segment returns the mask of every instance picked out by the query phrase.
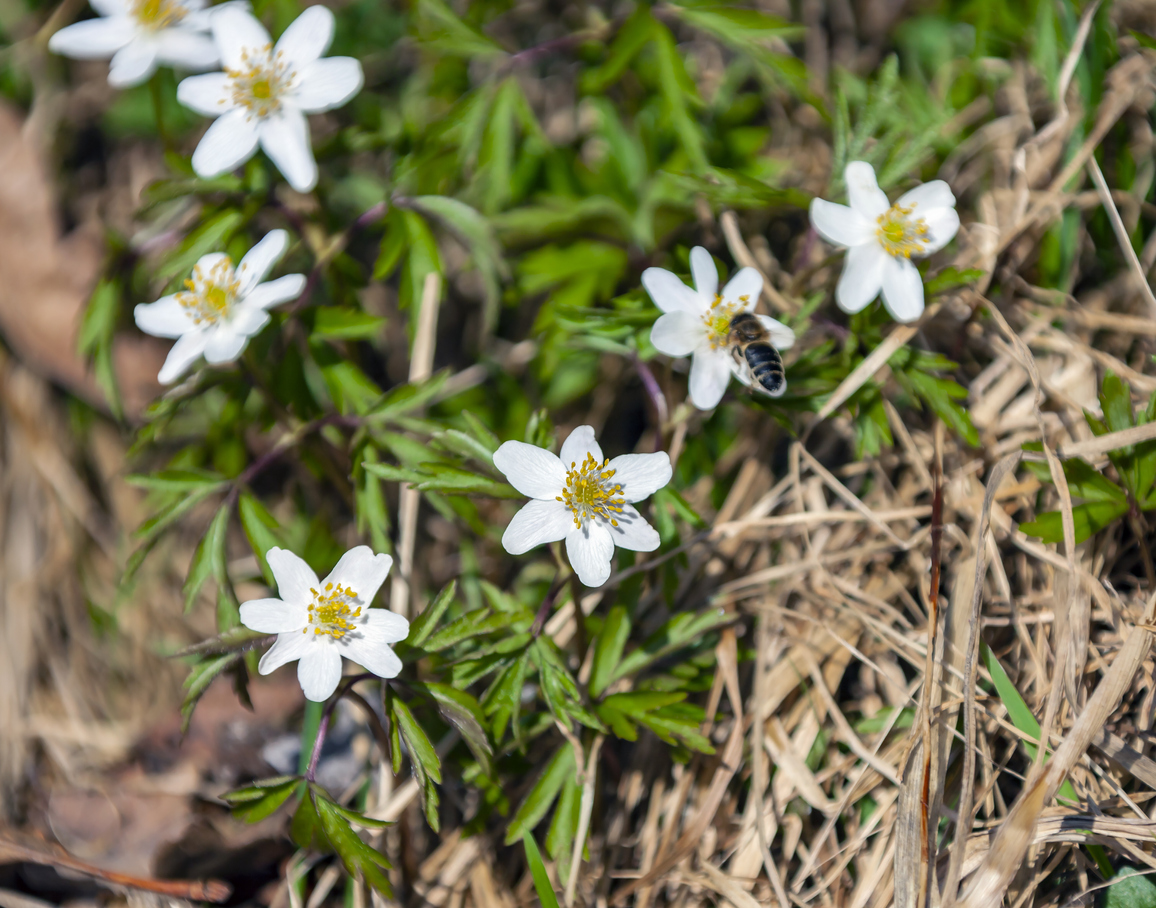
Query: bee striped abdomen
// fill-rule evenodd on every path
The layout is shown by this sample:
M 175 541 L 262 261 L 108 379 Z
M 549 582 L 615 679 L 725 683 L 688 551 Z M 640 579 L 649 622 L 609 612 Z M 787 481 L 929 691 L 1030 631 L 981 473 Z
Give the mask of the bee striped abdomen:
M 751 343 L 745 347 L 745 357 L 753 377 L 769 395 L 778 396 L 785 389 L 785 373 L 782 359 L 777 349 L 769 343 Z

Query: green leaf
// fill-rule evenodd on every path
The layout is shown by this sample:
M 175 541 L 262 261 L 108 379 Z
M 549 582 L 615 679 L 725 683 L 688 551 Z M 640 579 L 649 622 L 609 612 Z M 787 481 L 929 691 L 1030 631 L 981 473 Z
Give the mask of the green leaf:
M 673 36 L 664 26 L 656 23 L 652 31 L 659 64 L 659 81 L 672 125 L 694 170 L 700 172 L 705 171 L 708 167 L 703 130 L 690 114 L 690 106 L 701 106 L 696 87 L 687 73 L 682 59 L 679 55 Z
M 450 374 L 449 370 L 442 370 L 423 382 L 404 384 L 390 390 L 366 415 L 367 420 L 388 422 L 402 417 L 426 406 L 439 394 Z
M 1131 391 L 1130 387 L 1122 381 L 1112 372 L 1106 372 L 1099 396 L 1105 421 L 1110 432 L 1119 432 L 1134 426 L 1134 418 Z
M 1100 501 L 1091 503 L 1081 504 L 1073 507 L 1073 516 L 1076 544 L 1081 543 L 1127 513 L 1128 505 L 1126 501 Z M 1062 513 L 1058 511 L 1040 513 L 1035 520 L 1020 524 L 1019 529 L 1027 535 L 1039 537 L 1046 543 L 1060 543 L 1063 539 Z
M 300 787 L 302 780 L 297 776 L 281 776 L 259 781 L 250 786 L 224 793 L 220 797 L 232 806 L 232 812 L 235 817 L 249 823 L 256 823 L 266 818 L 276 811 Z
M 971 284 L 983 277 L 987 273 L 980 269 L 960 269 L 949 265 L 925 283 L 924 291 L 926 296 L 930 297 L 956 287 Z
M 1040 726 L 1034 715 L 1004 670 L 1002 665 L 988 645 L 981 640 L 981 653 L 998 695 L 1008 713 L 1008 717 L 1019 730 L 1039 741 L 1041 732 Z M 1057 797 L 1069 799 L 1072 804 L 1081 803 L 1070 781 L 1066 779 L 1057 791 Z M 1038 751 L 1038 745 L 1021 740 L 1022 745 L 1030 758 L 1034 760 Z
M 515 843 L 534 828 L 545 816 L 557 797 L 566 779 L 574 776 L 577 771 L 574 749 L 569 742 L 564 742 L 553 755 L 535 784 L 519 806 L 507 829 L 505 840 L 506 845 Z
M 433 698 L 442 717 L 459 732 L 487 776 L 493 775 L 492 765 L 493 749 L 485 732 L 486 721 L 481 706 L 473 695 L 446 684 L 413 682 L 414 689 L 428 694 Z
M 584 73 L 581 79 L 581 89 L 584 94 L 600 95 L 623 74 L 632 60 L 650 40 L 657 24 L 646 4 L 639 4 L 631 16 L 619 30 L 610 48 L 609 56 L 598 68 Z
M 200 654 L 221 654 L 245 652 L 264 641 L 271 639 L 272 635 L 263 632 L 255 631 L 243 626 L 238 626 L 224 631 L 215 637 L 187 647 L 173 654 L 174 658 Z
M 467 613 L 429 636 L 422 646 L 428 652 L 437 652 L 462 641 L 476 636 L 502 630 L 513 625 L 517 616 L 481 609 Z M 523 617 L 527 621 L 532 621 L 532 616 L 527 608 Z M 479 612 L 487 612 L 483 617 Z
M 457 590 L 457 579 L 450 581 L 437 595 L 431 603 L 411 622 L 409 634 L 405 642 L 415 648 L 421 647 L 425 641 L 433 632 L 448 608 L 454 600 Z
M 317 308 L 314 314 L 313 335 L 322 338 L 344 340 L 367 340 L 380 335 L 386 323 L 386 319 L 355 309 L 330 306 Z
M 1134 867 L 1121 867 L 1104 893 L 1102 904 L 1103 908 L 1156 908 L 1156 884 L 1149 877 L 1150 872 L 1142 872 Z M 1156 49 L 1156 40 L 1144 36 L 1147 40 L 1146 46 Z
M 205 535 L 198 544 L 193 557 L 183 589 L 186 615 L 191 609 L 204 583 L 212 573 L 214 553 L 219 549 L 223 549 L 227 533 L 230 508 L 226 505 L 218 509 Z
M 971 447 L 979 447 L 979 437 L 978 432 L 972 423 L 969 411 L 956 402 L 967 398 L 967 391 L 952 379 L 937 377 L 915 369 L 911 369 L 903 373 L 915 393 L 923 399 L 948 427 L 954 431 Z
M 611 609 L 596 640 L 589 686 L 590 695 L 595 698 L 599 697 L 609 684 L 621 658 L 625 644 L 630 635 L 631 623 L 625 607 L 618 605 Z
M 627 677 L 640 671 L 659 659 L 693 644 L 700 643 L 707 633 L 734 620 L 734 615 L 720 608 L 711 608 L 699 613 L 681 612 L 672 617 L 648 638 L 641 647 L 625 656 L 614 670 L 612 680 Z
M 559 908 L 559 902 L 550 882 L 549 877 L 535 841 L 532 835 L 525 835 L 522 839 L 533 881 L 542 908 Z
M 504 736 L 507 725 L 511 725 L 517 733 L 522 694 L 529 662 L 529 650 L 526 649 L 510 664 L 505 667 L 497 677 L 483 698 L 482 705 L 486 715 L 491 717 L 491 727 L 494 740 L 500 742 Z
M 483 475 L 448 465 L 431 463 L 421 465 L 426 477 L 419 482 L 416 487 L 419 491 L 437 491 L 449 494 L 475 494 L 498 498 L 517 499 L 525 497 L 510 485 Z
M 416 7 L 418 23 L 417 30 L 419 41 L 422 45 L 446 54 L 471 59 L 488 59 L 505 55 L 505 51 L 493 41 L 464 22 L 441 0 L 419 0 Z
M 200 662 L 192 668 L 184 683 L 185 694 L 181 708 L 182 722 L 181 727 L 182 735 L 186 733 L 197 703 L 212 682 L 222 673 L 241 663 L 241 652 L 232 652 L 210 657 Z
M 356 879 L 362 880 L 387 897 L 393 894 L 387 877 L 384 872 L 391 866 L 386 857 L 363 841 L 350 826 L 351 817 L 365 819 L 342 808 L 330 799 L 323 789 L 311 783 L 307 800 L 312 802 L 319 828 L 331 849 L 338 855 L 347 872 Z
M 267 561 L 267 552 L 274 547 L 284 547 L 284 542 L 278 534 L 279 525 L 276 520 L 260 502 L 248 493 L 242 493 L 239 500 L 238 510 L 243 529 L 251 547 L 258 560 L 259 566 L 267 585 L 275 588 L 276 582 Z
M 399 729 L 416 769 L 420 767 L 421 772 L 440 784 L 441 783 L 440 760 L 425 731 L 417 721 L 404 701 L 394 697 L 393 706 Z
M 113 363 L 112 345 L 121 305 L 122 291 L 118 282 L 103 277 L 97 284 L 85 308 L 78 336 L 78 351 L 83 358 L 92 361 L 96 379 L 114 415 L 119 419 L 123 414 L 121 401 Z
M 577 832 L 581 794 L 581 788 L 576 774 L 566 778 L 546 836 L 545 845 L 548 854 L 555 860 L 560 881 L 565 885 L 569 879 L 574 839 Z

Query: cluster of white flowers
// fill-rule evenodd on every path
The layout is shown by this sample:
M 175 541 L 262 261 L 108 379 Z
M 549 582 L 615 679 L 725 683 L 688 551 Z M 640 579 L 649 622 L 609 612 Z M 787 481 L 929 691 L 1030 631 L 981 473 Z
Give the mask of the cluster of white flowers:
M 261 147 L 297 192 L 308 192 L 316 186 L 317 170 L 305 115 L 334 109 L 347 103 L 363 86 L 361 62 L 351 57 L 324 57 L 334 34 L 334 14 L 322 5 L 308 7 L 285 31 L 276 44 L 243 2 L 229 2 L 207 9 L 204 0 L 90 0 L 100 17 L 79 22 L 57 31 L 48 44 L 54 52 L 81 59 L 111 58 L 109 82 L 121 88 L 144 82 L 160 63 L 197 72 L 221 64 L 224 70 L 184 79 L 178 87 L 178 101 L 203 115 L 217 118 L 202 138 L 192 157 L 193 168 L 202 178 L 215 176 L 239 167 Z

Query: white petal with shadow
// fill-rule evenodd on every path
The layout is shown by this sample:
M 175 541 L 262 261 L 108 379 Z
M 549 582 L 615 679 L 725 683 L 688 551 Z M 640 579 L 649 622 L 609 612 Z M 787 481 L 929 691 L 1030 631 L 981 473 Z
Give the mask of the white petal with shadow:
M 762 277 L 756 269 L 751 267 L 744 267 L 731 278 L 725 286 L 722 293 L 723 298 L 726 302 L 739 305 L 741 311 L 749 311 L 757 304 L 763 283 Z
M 682 282 L 676 275 L 665 269 L 650 267 L 641 274 L 641 282 L 656 306 L 664 312 L 685 311 L 699 316 L 714 300 L 705 298 Z
M 503 534 L 502 545 L 509 554 L 520 555 L 539 545 L 562 540 L 574 527 L 574 518 L 569 509 L 560 501 L 535 499 L 530 501 L 515 514 Z
M 690 254 L 690 266 L 695 289 L 702 299 L 712 302 L 718 293 L 718 272 L 713 259 L 709 252 L 702 246 L 694 246 Z
M 584 528 L 572 530 L 566 537 L 566 549 L 569 562 L 582 583 L 587 587 L 594 588 L 602 586 L 610 576 L 611 565 L 614 549 L 614 542 L 608 529 L 597 524 L 589 523 Z
M 247 601 L 240 605 L 240 620 L 245 627 L 263 633 L 277 634 L 299 632 L 308 624 L 308 614 L 306 606 L 302 604 L 291 604 L 276 598 L 267 598 Z
M 616 517 L 619 526 L 607 526 L 613 543 L 619 547 L 633 551 L 648 552 L 656 550 L 660 544 L 660 538 L 658 532 L 650 526 L 634 507 L 627 505 L 621 514 Z
M 240 298 L 247 298 L 254 288 L 261 283 L 284 253 L 288 243 L 288 233 L 282 229 L 274 229 L 269 232 L 244 255 L 235 271 L 239 283 L 237 293 Z
M 903 258 L 892 258 L 885 267 L 883 275 L 882 294 L 885 306 L 895 320 L 901 322 L 909 322 L 919 318 L 924 309 L 924 291 L 922 277 L 916 267 L 910 260 Z
M 641 501 L 668 484 L 672 476 L 672 468 L 669 455 L 665 452 L 620 455 L 609 461 L 608 468 L 616 471 L 611 481 L 623 485 L 623 496 L 627 502 Z
M 835 246 L 848 247 L 871 241 L 875 238 L 875 227 L 874 223 L 850 207 L 815 198 L 811 203 L 809 211 L 811 224 L 819 235 L 825 240 Z
M 345 553 L 331 572 L 322 582 L 322 588 L 327 587 L 330 582 L 353 588 L 359 602 L 368 606 L 373 600 L 389 572 L 393 559 L 387 554 L 375 554 L 369 546 L 362 545 L 351 549 Z
M 878 295 L 882 286 L 884 271 L 892 257 L 874 242 L 848 248 L 843 271 L 836 288 L 836 300 L 839 308 L 846 312 L 852 313 L 860 311 Z
M 493 455 L 494 465 L 519 492 L 532 498 L 552 500 L 560 494 L 566 480 L 566 472 L 557 456 L 542 448 L 522 442 L 509 441 L 502 444 Z
M 891 206 L 886 195 L 878 186 L 874 170 L 869 163 L 854 160 L 845 167 L 844 176 L 851 208 L 871 221 L 888 210 Z
M 335 691 L 340 681 L 342 672 L 342 660 L 339 646 L 326 640 L 320 640 L 301 656 L 298 665 L 298 680 L 306 698 L 315 702 L 322 702 L 328 699 Z
M 266 559 L 277 583 L 278 591 L 282 599 L 288 602 L 299 603 L 307 607 L 313 600 L 314 596 L 312 590 L 318 588 L 319 582 L 315 573 L 303 559 L 288 550 L 273 546 L 266 555 Z
M 203 354 L 207 340 L 206 332 L 201 330 L 195 330 L 181 336 L 170 350 L 158 375 L 158 381 L 164 384 L 171 384 L 187 371 L 190 366 Z
M 652 328 L 650 338 L 655 348 L 668 356 L 679 357 L 690 355 L 706 340 L 705 326 L 701 315 L 697 315 L 684 311 L 675 311 L 662 314 L 655 322 Z
M 731 374 L 733 357 L 721 350 L 700 349 L 693 357 L 689 380 L 689 393 L 694 406 L 703 410 L 710 410 L 717 406 L 725 391 Z
M 257 121 L 248 119 L 246 111 L 242 108 L 234 108 L 221 116 L 211 124 L 192 155 L 192 165 L 198 175 L 206 178 L 213 177 L 234 169 L 249 159 L 258 147 Z

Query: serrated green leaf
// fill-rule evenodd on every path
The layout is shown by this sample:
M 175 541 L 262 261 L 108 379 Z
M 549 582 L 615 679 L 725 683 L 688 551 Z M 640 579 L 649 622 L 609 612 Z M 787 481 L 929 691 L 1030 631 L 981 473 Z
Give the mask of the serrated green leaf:
M 197 703 L 208 687 L 218 676 L 240 662 L 242 655 L 236 651 L 206 658 L 192 668 L 183 685 L 185 693 L 181 708 L 182 722 L 182 734 L 186 734 Z
M 632 626 L 625 607 L 618 605 L 611 609 L 596 640 L 589 686 L 590 695 L 595 698 L 600 697 L 609 684 L 619 663 Z
M 332 850 L 337 854 L 346 870 L 351 876 L 366 883 L 385 896 L 392 896 L 392 890 L 387 877 L 383 871 L 388 870 L 391 866 L 387 858 L 363 841 L 350 826 L 349 813 L 330 800 L 324 790 L 315 785 L 310 785 L 308 799 L 313 802 L 318 827 Z
M 446 611 L 454 600 L 457 590 L 457 579 L 450 581 L 437 595 L 431 603 L 411 622 L 409 634 L 406 640 L 408 644 L 416 648 L 421 646 L 437 627 Z
M 416 770 L 420 768 L 421 774 L 428 776 L 437 783 L 441 784 L 440 760 L 437 753 L 424 730 L 414 717 L 407 704 L 396 697 L 393 703 L 394 712 L 399 730 L 408 750 Z
M 565 741 L 553 755 L 535 784 L 519 806 L 507 829 L 505 840 L 506 845 L 515 843 L 534 828 L 545 816 L 557 797 L 566 779 L 576 774 L 577 768 L 573 747 Z
M 528 648 L 520 654 L 517 659 L 503 669 L 486 693 L 482 702 L 483 709 L 486 715 L 491 717 L 491 726 L 494 740 L 500 742 L 504 736 L 507 725 L 512 725 L 516 732 L 521 704 L 521 698 L 529 662 L 529 653 Z
M 313 335 L 320 338 L 343 340 L 367 340 L 382 334 L 387 319 L 358 310 L 332 306 L 327 306 L 316 309 L 314 315 Z
M 267 560 L 267 552 L 274 547 L 283 547 L 285 543 L 278 534 L 279 525 L 276 520 L 260 502 L 248 493 L 242 493 L 238 505 L 238 513 L 247 539 L 258 561 L 261 572 L 268 586 L 274 587 L 276 582 Z
M 227 505 L 218 509 L 205 534 L 197 545 L 183 588 L 186 614 L 190 611 L 204 583 L 212 573 L 214 552 L 219 548 L 223 548 L 227 531 L 230 510 Z
M 172 655 L 176 657 L 181 657 L 198 654 L 220 654 L 244 652 L 275 635 L 252 630 L 243 626 L 239 626 L 227 630 L 215 637 L 187 647 Z
M 459 732 L 487 776 L 492 775 L 492 765 L 493 749 L 487 736 L 485 716 L 477 699 L 470 694 L 446 684 L 413 682 L 414 689 L 428 694 L 435 702 L 442 717 Z
M 251 786 L 222 794 L 221 798 L 231 805 L 233 816 L 247 823 L 256 823 L 270 816 L 299 789 L 302 782 L 299 776 L 282 776 L 256 782 Z
M 689 645 L 700 642 L 705 634 L 734 620 L 734 616 L 720 608 L 712 608 L 696 614 L 683 612 L 675 615 L 646 640 L 640 648 L 626 655 L 613 673 L 613 680 L 630 676 L 640 671 L 655 661 Z
M 1126 501 L 1100 501 L 1073 506 L 1073 518 L 1076 544 L 1081 543 L 1127 513 L 1128 505 Z M 1063 539 L 1062 515 L 1058 510 L 1037 515 L 1036 519 L 1019 525 L 1019 529 L 1027 535 L 1039 537 L 1046 543 L 1060 543 Z

